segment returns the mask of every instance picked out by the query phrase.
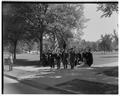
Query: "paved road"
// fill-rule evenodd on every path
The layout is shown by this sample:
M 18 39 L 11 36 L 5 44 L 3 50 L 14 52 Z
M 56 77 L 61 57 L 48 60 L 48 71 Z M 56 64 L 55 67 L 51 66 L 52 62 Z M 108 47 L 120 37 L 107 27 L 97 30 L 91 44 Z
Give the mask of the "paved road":
M 51 94 L 55 92 L 50 91 L 50 92 L 40 89 L 35 88 L 24 84 L 20 83 L 17 81 L 10 78 L 4 76 L 4 86 L 3 91 L 4 89 L 4 94 L 48 94 L 52 93 Z
M 18 69 L 26 71 L 32 71 L 45 70 L 49 70 L 51 68 L 49 67 L 41 67 L 27 66 L 28 67 L 22 66 L 18 66 L 13 68 Z M 114 67 L 118 66 L 118 62 L 111 62 L 113 63 L 106 64 L 102 64 L 96 65 L 94 64 L 90 67 Z M 67 67 L 70 69 L 70 66 Z M 63 68 L 63 67 L 64 66 L 60 67 Z M 54 68 L 57 69 L 57 67 Z M 5 69 L 8 70 L 8 68 Z M 76 67 L 75 66 L 75 68 L 76 68 Z

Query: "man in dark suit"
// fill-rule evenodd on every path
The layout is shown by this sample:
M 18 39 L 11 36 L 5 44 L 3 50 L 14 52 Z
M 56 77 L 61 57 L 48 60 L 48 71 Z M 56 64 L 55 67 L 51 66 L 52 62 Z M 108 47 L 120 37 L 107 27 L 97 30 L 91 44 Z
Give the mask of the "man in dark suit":
M 87 60 L 85 59 L 87 59 L 86 54 L 87 53 L 85 48 L 82 53 L 82 61 L 84 64 L 85 66 L 87 64 Z
M 50 50 L 49 50 L 47 54 L 47 64 L 50 65 L 51 69 L 52 67 L 52 63 L 51 58 L 52 54 Z
M 89 66 L 90 67 L 93 63 L 93 56 L 90 49 L 91 48 L 87 48 L 86 57 L 86 62 Z
M 75 66 L 77 66 L 78 62 L 78 54 L 79 53 L 75 52 L 75 59 L 74 63 L 75 61 Z
M 55 53 L 53 51 L 51 54 L 51 68 L 54 68 L 55 66 Z
M 78 62 L 83 60 L 82 59 L 82 58 L 80 50 L 77 55 L 78 58 Z

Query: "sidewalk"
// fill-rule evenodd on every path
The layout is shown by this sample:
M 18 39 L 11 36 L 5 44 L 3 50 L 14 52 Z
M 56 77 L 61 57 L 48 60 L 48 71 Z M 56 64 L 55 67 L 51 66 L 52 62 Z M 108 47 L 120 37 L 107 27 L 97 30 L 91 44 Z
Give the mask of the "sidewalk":
M 20 67 L 14 67 L 13 71 L 9 72 L 4 72 L 5 76 L 12 77 L 15 79 L 19 80 L 20 82 L 25 83 L 32 86 L 41 89 L 39 88 L 50 90 L 57 90 L 66 91 L 68 93 L 81 93 L 81 90 L 80 92 L 66 87 L 68 83 L 70 84 L 72 82 L 84 82 L 81 84 L 86 83 L 82 86 L 86 86 L 87 83 L 88 83 L 89 86 L 90 83 L 87 82 L 90 82 L 91 82 L 96 86 L 93 82 L 97 82 L 95 83 L 99 85 L 102 84 L 104 85 L 102 86 L 109 86 L 107 85 L 114 86 L 118 86 L 118 77 L 111 76 L 107 76 L 107 75 L 102 73 L 102 72 L 108 70 L 112 70 L 110 69 L 115 67 L 117 66 L 101 67 L 103 66 L 97 67 L 98 66 L 93 66 L 93 68 L 75 68 L 74 70 L 68 69 L 66 70 L 62 69 L 58 70 L 54 69 L 50 69 L 49 67 L 32 68 L 28 67 L 24 68 Z M 108 65 L 112 65 L 114 63 L 112 63 Z M 65 87 L 63 86 L 66 85 Z M 112 92 L 115 93 L 117 92 Z

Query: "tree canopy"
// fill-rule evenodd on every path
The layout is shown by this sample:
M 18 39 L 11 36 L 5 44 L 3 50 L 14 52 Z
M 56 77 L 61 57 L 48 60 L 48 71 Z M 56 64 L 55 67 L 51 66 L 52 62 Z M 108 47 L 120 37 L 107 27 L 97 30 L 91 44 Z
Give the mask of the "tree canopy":
M 102 50 L 105 52 L 106 51 L 112 51 L 112 38 L 110 34 L 104 34 L 106 35 L 101 35 L 101 41 L 99 45 L 99 46 L 101 49 Z
M 100 16 L 103 17 L 110 17 L 113 13 L 114 12 L 118 13 L 118 3 L 117 2 L 115 3 L 108 3 L 98 4 L 97 11 L 102 11 L 103 13 L 104 14 Z
M 81 34 L 82 33 L 82 29 L 85 28 L 84 23 L 88 20 L 84 17 L 84 13 L 83 9 L 84 9 L 83 5 L 79 4 L 64 4 L 66 3 L 61 4 L 57 4 L 41 3 L 9 3 L 8 2 L 7 7 L 2 8 L 4 9 L 4 15 L 5 13 L 5 8 L 11 9 L 8 13 L 10 14 L 5 15 L 8 21 L 6 22 L 4 21 L 5 33 L 7 28 L 7 32 L 8 31 L 5 37 L 8 36 L 11 38 L 16 37 L 13 39 L 17 38 L 17 40 L 23 39 L 23 38 L 28 40 L 33 39 L 40 43 L 39 45 L 40 51 L 40 57 L 41 59 L 43 48 L 43 38 L 45 35 L 46 34 L 51 38 L 57 42 L 58 42 L 59 47 L 64 48 L 66 47 L 67 42 L 68 38 L 73 38 L 74 32 L 70 31 L 73 30 L 77 30 L 75 31 Z M 7 22 L 10 21 L 9 23 Z M 12 18 L 14 19 L 11 19 Z M 12 20 L 14 21 L 11 21 Z

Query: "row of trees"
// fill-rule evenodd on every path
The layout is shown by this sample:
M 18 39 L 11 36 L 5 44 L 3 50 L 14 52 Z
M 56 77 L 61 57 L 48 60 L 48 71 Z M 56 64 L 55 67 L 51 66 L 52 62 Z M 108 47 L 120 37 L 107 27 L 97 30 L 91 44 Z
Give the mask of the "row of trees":
M 103 52 L 107 51 L 118 50 L 118 40 L 119 42 L 118 37 L 118 32 L 115 31 L 118 29 L 114 30 L 113 29 L 113 34 L 109 34 L 101 35 L 101 39 L 95 42 L 91 42 L 83 40 L 82 41 L 82 45 L 84 45 L 84 47 L 89 47 L 94 51 L 105 51 Z M 104 18 L 108 17 L 112 17 L 110 16 L 114 13 L 117 13 L 118 15 L 118 2 L 113 2 L 109 3 L 98 3 L 97 10 L 97 11 L 101 11 L 102 13 L 101 18 L 106 17 Z
M 115 28 L 113 31 L 113 34 L 109 34 L 101 35 L 101 39 L 96 42 L 95 42 L 97 46 L 96 49 L 101 51 L 105 51 L 103 52 L 107 51 L 118 50 L 118 32 L 116 32 Z M 98 4 L 97 11 L 101 11 L 104 13 L 100 16 L 103 18 L 104 17 L 109 17 L 114 13 L 116 12 L 118 15 L 118 3 L 117 2 L 115 3 L 107 3 L 103 4 L 105 3 L 101 4 Z
M 82 40 L 81 44 L 82 44 L 83 49 L 87 47 L 91 48 L 93 52 L 94 51 L 105 51 L 103 52 L 109 51 L 109 52 L 114 50 L 118 50 L 118 35 L 116 31 L 114 30 L 113 34 L 109 34 L 101 35 L 101 39 L 97 40 L 99 41 L 93 42 Z

